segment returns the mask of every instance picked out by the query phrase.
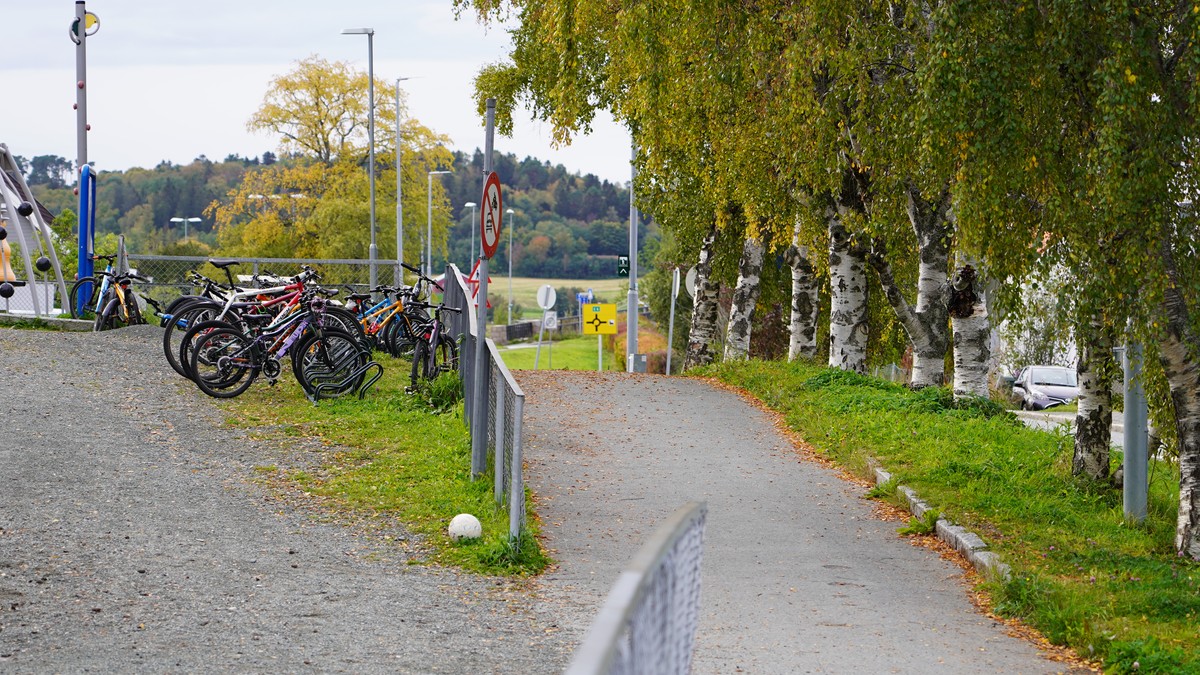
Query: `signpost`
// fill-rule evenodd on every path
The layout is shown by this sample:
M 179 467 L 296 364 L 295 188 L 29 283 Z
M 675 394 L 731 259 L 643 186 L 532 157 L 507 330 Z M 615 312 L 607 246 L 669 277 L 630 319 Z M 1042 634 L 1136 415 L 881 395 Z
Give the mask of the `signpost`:
M 483 298 L 483 302 L 476 302 L 478 331 L 475 344 L 473 388 L 471 419 L 472 462 L 471 471 L 473 480 L 485 473 L 487 462 L 487 436 L 486 425 L 488 417 L 487 394 L 488 366 L 485 358 L 487 329 L 486 324 L 489 273 L 488 261 L 495 254 L 502 228 L 502 201 L 499 177 L 491 170 L 494 141 L 495 99 L 489 98 L 486 102 L 486 122 L 484 160 L 485 179 L 481 204 L 480 222 L 481 240 L 483 250 L 478 267 L 478 292 Z
M 617 315 L 617 306 L 613 304 L 589 304 L 583 306 L 582 315 L 582 331 L 583 335 L 596 334 L 598 338 L 598 372 L 602 371 L 603 335 L 617 333 L 616 319 Z
M 556 303 L 556 290 L 550 285 L 543 285 L 538 289 L 537 296 L 538 306 L 544 310 L 543 317 L 539 330 L 539 334 L 537 350 L 535 354 L 535 372 L 538 368 L 538 364 L 540 359 L 540 350 L 542 343 L 544 330 L 548 327 L 552 329 L 557 328 L 557 313 L 552 310 Z M 552 326 L 547 325 L 551 320 L 554 322 Z
M 672 270 L 671 302 L 669 316 L 669 325 L 667 347 L 665 370 L 666 375 L 671 375 L 671 361 L 673 346 L 673 333 L 675 318 L 675 307 L 679 292 L 680 286 L 680 269 L 677 267 Z

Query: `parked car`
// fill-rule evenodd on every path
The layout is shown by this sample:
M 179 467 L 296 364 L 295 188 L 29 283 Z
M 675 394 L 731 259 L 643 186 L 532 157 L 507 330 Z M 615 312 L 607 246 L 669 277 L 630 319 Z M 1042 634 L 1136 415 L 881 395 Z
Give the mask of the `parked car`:
M 1076 371 L 1072 368 L 1053 366 L 1029 366 L 1020 371 L 1013 385 L 1013 395 L 1020 399 L 1021 408 L 1028 410 L 1041 410 L 1054 406 L 1068 404 L 1078 398 L 1079 394 Z

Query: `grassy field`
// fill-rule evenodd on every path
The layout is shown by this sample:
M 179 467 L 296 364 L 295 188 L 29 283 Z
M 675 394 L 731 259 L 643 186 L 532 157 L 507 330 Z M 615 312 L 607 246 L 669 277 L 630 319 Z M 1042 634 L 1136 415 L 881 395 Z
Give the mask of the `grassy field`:
M 1150 468 L 1149 517 L 1141 524 L 1125 522 L 1121 490 L 1073 478 L 1071 472 L 1073 437 L 1028 429 L 996 403 L 981 402 L 959 407 L 945 387 L 911 391 L 902 386 L 806 364 L 752 361 L 714 366 L 705 373 L 747 390 L 775 411 L 819 453 L 866 479 L 869 458 L 877 459 L 902 484 L 911 487 L 941 515 L 980 534 L 1013 570 L 1009 582 L 983 585 L 996 613 L 1018 619 L 1041 631 L 1052 643 L 1068 646 L 1084 658 L 1100 660 L 1106 672 L 1200 673 L 1200 564 L 1175 555 L 1173 545 L 1180 470 L 1172 463 L 1154 461 Z M 893 486 L 872 492 L 900 503 Z
M 528 278 L 522 277 L 514 277 L 512 283 L 514 303 L 522 306 L 520 318 L 538 318 L 542 315 L 537 303 L 537 290 L 544 285 L 550 285 L 557 290 L 568 288 L 592 289 L 596 302 L 615 303 L 625 303 L 629 280 L 622 278 L 586 280 Z M 488 292 L 493 298 L 498 297 L 507 303 L 508 291 L 508 276 L 492 273 Z
M 414 557 L 490 574 L 537 574 L 549 563 L 536 541 L 537 520 L 532 501 L 527 503 L 529 534 L 516 549 L 509 544 L 507 507 L 496 509 L 490 479 L 470 481 L 470 441 L 462 416 L 458 380 L 449 374 L 415 395 L 405 393 L 409 371 L 408 362 L 378 354 L 374 357 L 384 366 L 384 376 L 362 401 L 354 397 L 310 403 L 290 375 L 272 388 L 258 382 L 240 397 L 224 402 L 231 423 L 254 434 L 273 437 L 302 436 L 319 439 L 332 449 L 318 465 L 301 469 L 268 465 L 256 467 L 262 480 L 286 490 L 299 490 L 319 500 L 320 505 L 363 522 L 397 522 L 420 538 L 419 545 L 403 544 Z M 459 513 L 472 513 L 483 523 L 483 538 L 469 543 L 451 543 L 445 530 L 450 520 Z

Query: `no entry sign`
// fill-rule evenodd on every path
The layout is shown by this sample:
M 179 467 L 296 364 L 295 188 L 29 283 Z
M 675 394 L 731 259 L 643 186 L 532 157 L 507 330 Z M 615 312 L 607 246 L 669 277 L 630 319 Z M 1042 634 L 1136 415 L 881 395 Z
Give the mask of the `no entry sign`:
M 503 211 L 500 181 L 498 175 L 494 172 L 490 172 L 485 180 L 481 204 L 480 223 L 481 239 L 485 257 L 490 260 L 496 253 L 500 239 L 502 228 L 502 215 Z

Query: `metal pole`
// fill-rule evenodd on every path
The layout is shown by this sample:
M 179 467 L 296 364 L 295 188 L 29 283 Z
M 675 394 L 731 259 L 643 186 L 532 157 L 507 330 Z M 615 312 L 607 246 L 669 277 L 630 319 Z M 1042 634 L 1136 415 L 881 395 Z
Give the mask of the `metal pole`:
M 427 197 L 427 230 L 425 246 L 426 262 L 425 267 L 427 275 L 432 277 L 431 249 L 432 223 L 432 171 L 427 174 L 428 184 Z
M 597 371 L 602 373 L 602 362 L 603 336 L 598 333 L 598 367 Z
M 374 128 L 375 107 L 374 94 L 373 59 L 373 40 L 374 30 L 367 32 L 368 42 L 369 112 L 368 119 L 369 151 L 369 190 L 370 212 L 369 281 L 371 289 L 377 288 L 377 267 L 378 251 L 376 243 L 376 218 Z
M 75 2 L 75 28 L 77 32 L 76 65 L 77 85 L 76 98 L 77 148 L 77 169 L 78 175 L 77 186 L 79 198 L 79 230 L 77 279 L 92 275 L 94 270 L 92 258 L 94 254 L 94 223 L 92 219 L 93 212 L 89 190 L 90 182 L 86 184 L 82 169 L 88 165 L 87 132 L 86 52 L 86 3 L 82 0 Z
M 1142 345 L 1128 344 L 1123 354 L 1124 386 L 1124 423 L 1123 498 L 1124 514 L 1126 518 L 1139 523 L 1147 517 L 1148 474 L 1147 422 L 1148 406 L 1142 382 Z
M 471 219 L 469 222 L 470 240 L 470 244 L 468 260 L 468 268 L 472 267 L 472 261 L 475 257 L 474 240 L 474 234 L 477 221 L 476 218 L 476 202 L 468 202 L 463 205 L 471 208 Z
M 475 370 L 471 429 L 472 443 L 472 480 L 482 475 L 486 469 L 486 448 L 487 432 L 485 427 L 487 418 L 485 372 L 487 294 L 488 290 L 488 258 L 481 254 L 479 268 L 477 307 L 477 326 L 479 331 L 475 345 Z M 483 173 L 486 180 L 491 171 L 493 150 L 495 113 L 495 98 L 489 98 L 486 102 L 486 125 Z
M 638 295 L 637 278 L 638 212 L 635 204 L 634 189 L 634 183 L 637 173 L 636 164 L 637 146 L 635 140 L 631 144 L 630 218 L 629 246 L 630 254 L 629 287 L 627 298 L 627 372 L 635 372 L 635 356 L 638 352 Z
M 397 264 L 395 270 L 395 283 L 397 287 L 403 286 L 403 269 L 401 265 L 404 259 L 403 254 L 403 218 L 402 195 L 402 139 L 400 114 L 401 110 L 401 97 L 400 82 L 405 78 L 397 78 L 395 94 L 396 102 L 396 148 L 395 152 L 396 176 L 396 239 L 397 251 L 396 256 Z
M 512 218 L 513 222 L 509 224 L 508 269 L 508 309 L 507 324 L 513 324 L 513 300 L 512 267 L 513 263 L 512 234 L 515 224 L 515 213 L 511 208 L 506 211 Z
M 667 343 L 665 372 L 664 374 L 671 375 L 671 368 L 673 337 L 673 331 L 675 319 L 675 306 L 680 284 L 680 272 L 678 266 L 672 270 L 672 279 L 671 300 L 669 316 L 668 345 Z

